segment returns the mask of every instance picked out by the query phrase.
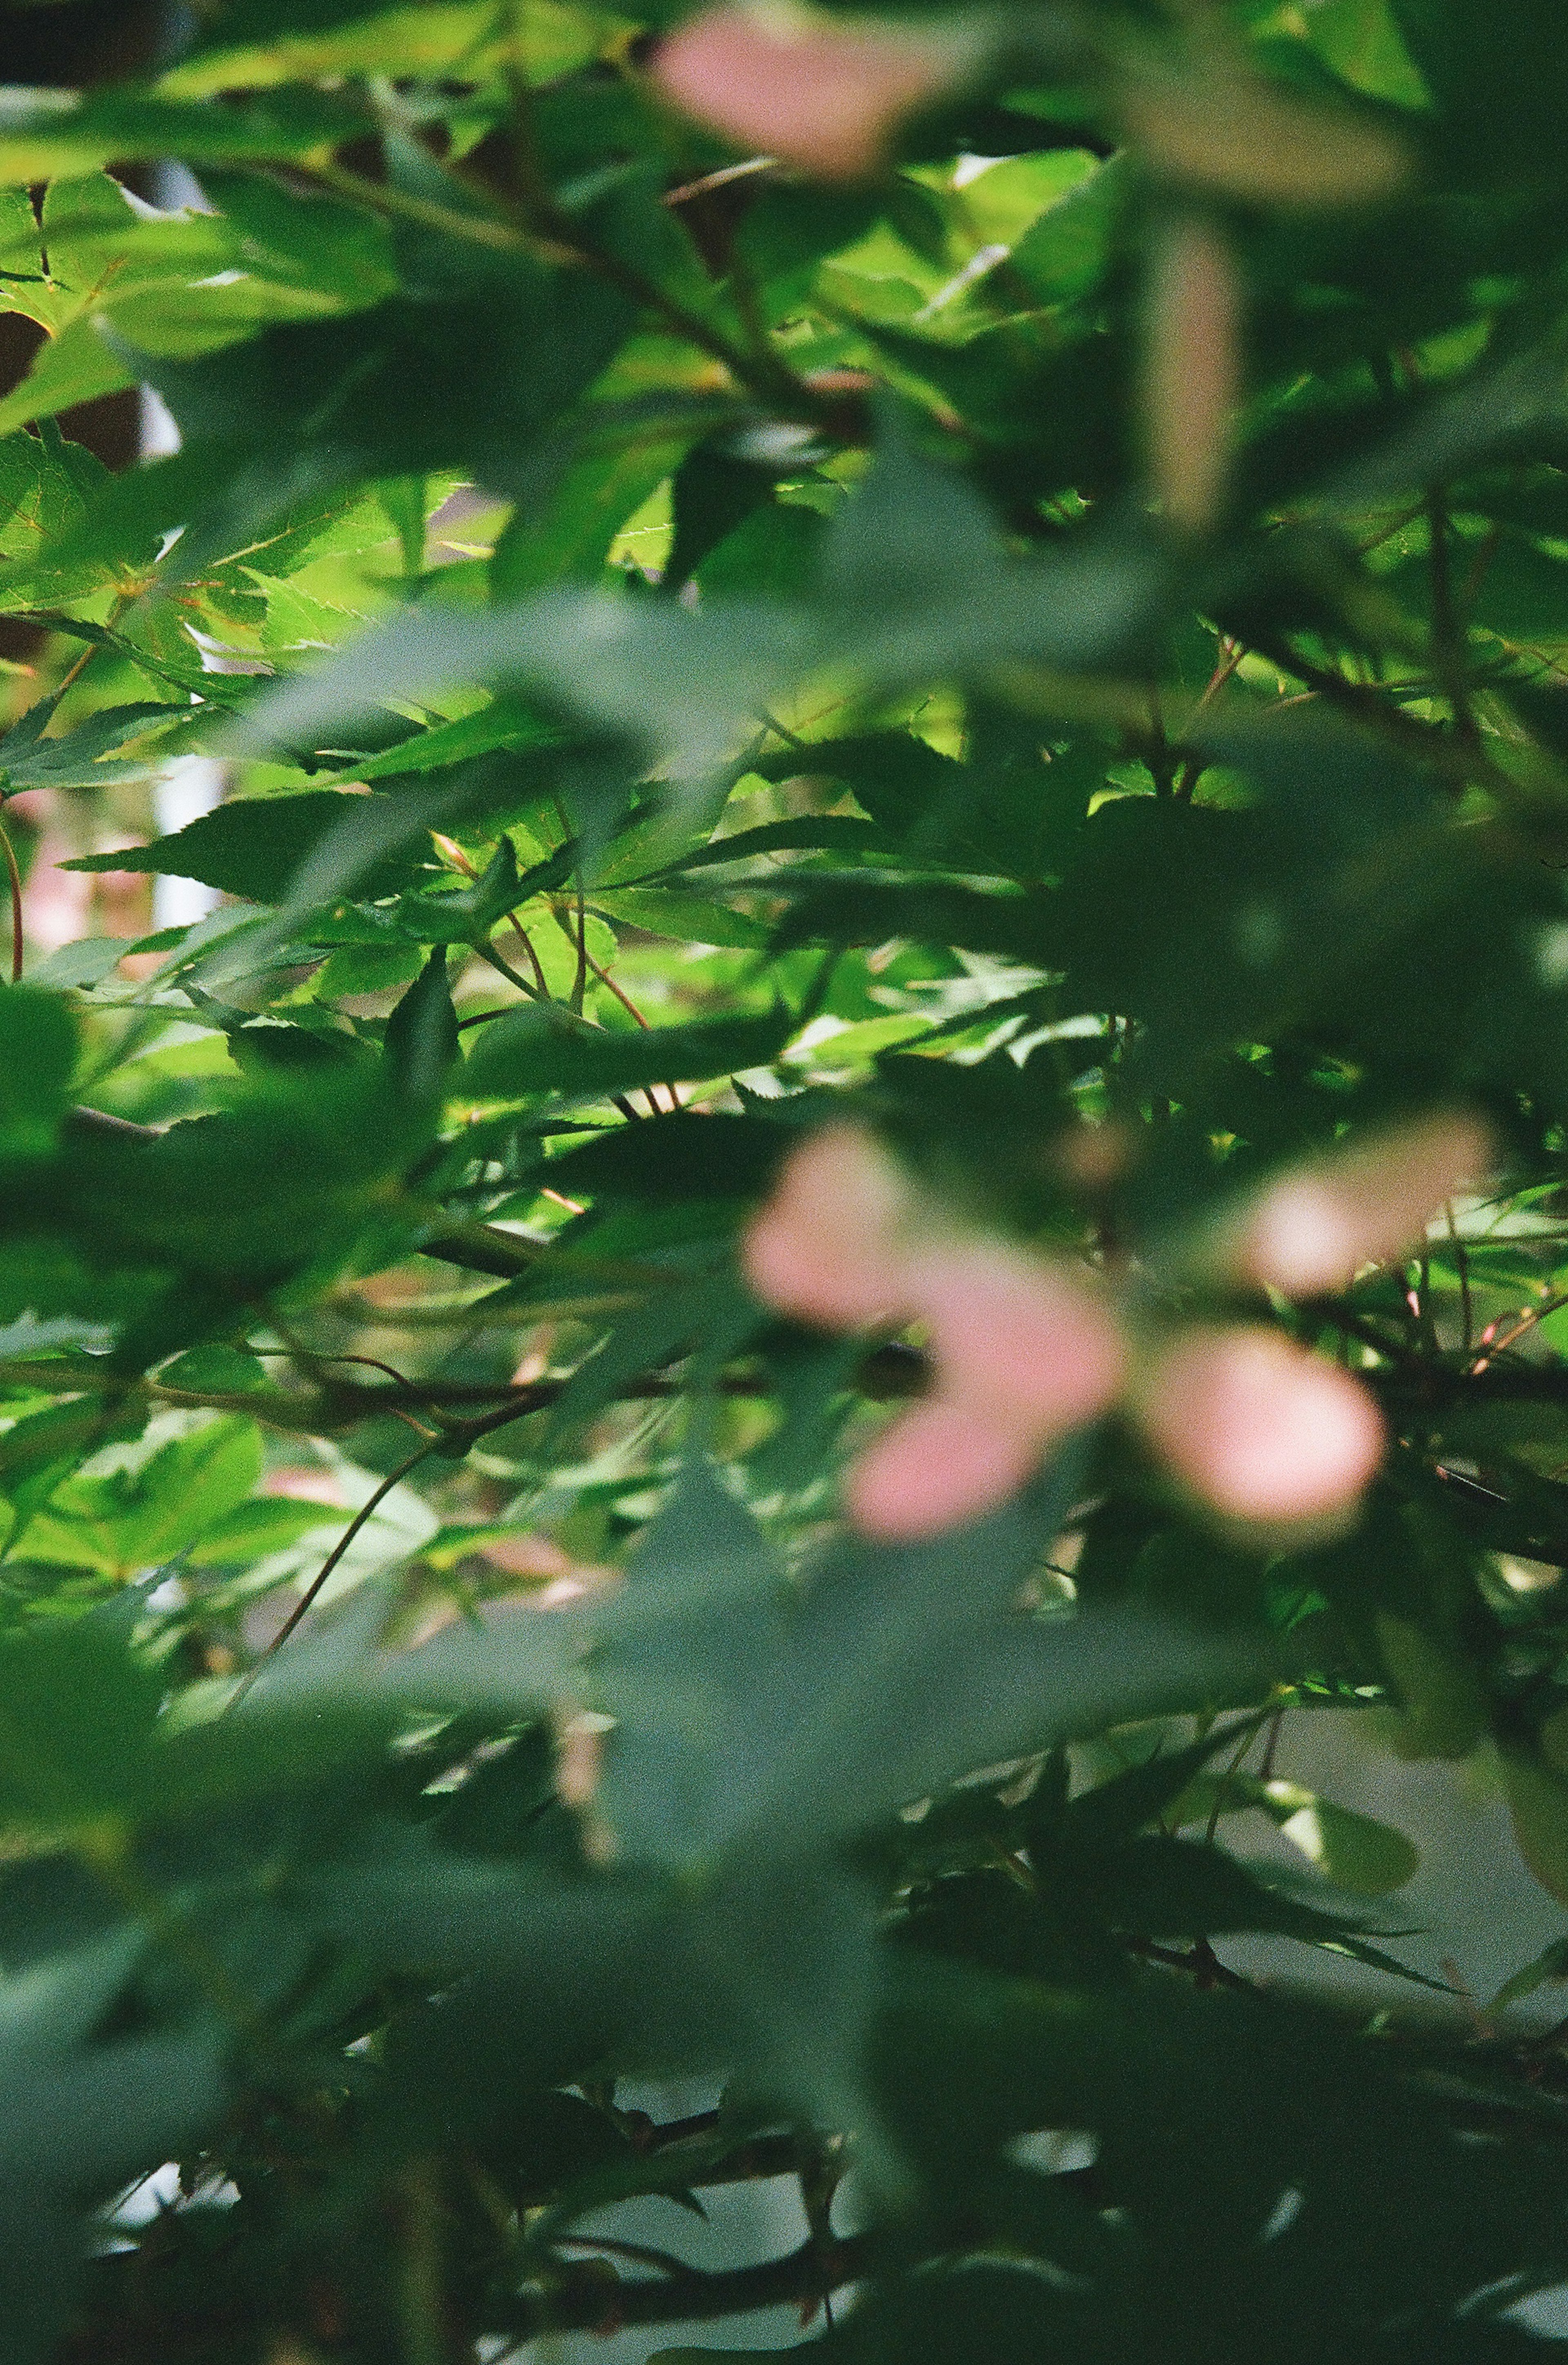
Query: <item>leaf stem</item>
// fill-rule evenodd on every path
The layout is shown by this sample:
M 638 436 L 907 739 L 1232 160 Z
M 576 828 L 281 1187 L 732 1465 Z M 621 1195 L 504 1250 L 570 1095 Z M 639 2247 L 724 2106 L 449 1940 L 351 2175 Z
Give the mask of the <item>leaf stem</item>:
M 575 1014 L 581 1016 L 584 1006 L 588 962 L 587 941 L 587 917 L 585 891 L 579 871 L 575 892 L 575 915 L 577 967 L 572 992 L 571 1006 Z
M 1468 749 L 1479 746 L 1479 734 L 1473 707 L 1465 653 L 1465 637 L 1453 582 L 1446 489 L 1439 484 L 1431 488 L 1425 506 L 1429 528 L 1429 563 L 1432 617 L 1432 666 L 1451 713 L 1456 735 Z
M 25 959 L 23 887 L 19 868 L 12 841 L 4 823 L 0 821 L 0 853 L 3 857 L 9 884 L 12 936 L 11 953 L 11 981 L 14 986 L 21 981 Z
M 495 949 L 493 943 L 486 942 L 474 947 L 479 958 L 494 969 L 529 999 L 537 1000 L 543 997 L 541 990 L 529 982 Z M 549 999 L 547 992 L 543 998 Z
M 465 212 L 386 184 L 374 182 L 348 167 L 330 162 L 298 165 L 295 170 L 318 185 L 383 214 L 398 217 L 461 240 L 504 252 L 532 255 L 538 261 L 575 263 L 582 259 L 574 250 L 556 248 L 489 214 Z
M 405 2365 L 449 2365 L 449 2348 L 444 2315 L 442 2228 L 442 2206 L 437 2161 L 426 2158 L 409 2168 L 403 2179 L 403 2242 L 401 2264 L 401 2313 Z

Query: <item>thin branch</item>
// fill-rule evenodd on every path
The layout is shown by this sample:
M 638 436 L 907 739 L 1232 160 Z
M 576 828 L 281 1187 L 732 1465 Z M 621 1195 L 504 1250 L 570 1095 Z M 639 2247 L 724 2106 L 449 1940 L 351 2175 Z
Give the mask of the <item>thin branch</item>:
M 512 224 L 489 214 L 471 213 L 418 196 L 391 184 L 377 183 L 347 167 L 333 162 L 296 164 L 290 176 L 296 175 L 381 214 L 394 216 L 471 243 L 554 263 L 579 263 L 585 259 L 577 250 L 532 236 Z
M 535 978 L 538 992 L 542 998 L 550 999 L 549 989 L 543 967 L 531 936 L 514 913 L 509 913 L 508 922 L 528 958 Z
M 878 2237 L 862 2232 L 836 2238 L 830 2247 L 809 2241 L 785 2257 L 751 2266 L 711 2272 L 691 2269 L 679 2277 L 607 2281 L 603 2263 L 575 2269 L 557 2260 L 550 2288 L 506 2294 L 486 2315 L 485 2331 L 520 2348 L 551 2331 L 614 2331 L 626 2326 L 717 2321 L 774 2306 L 823 2302 L 830 2292 L 865 2280 L 879 2265 Z M 179 2319 L 179 2355 L 205 2355 L 226 2347 L 237 2353 L 253 2341 L 254 2309 L 217 2296 L 209 2307 L 197 2306 Z M 67 2333 L 60 2354 L 73 2365 L 104 2365 L 106 2346 L 128 2365 L 143 2351 L 120 2338 L 129 2314 L 111 2314 L 101 2301 L 88 2323 Z M 93 2261 L 99 2285 L 118 2294 L 146 2270 L 146 2259 L 129 2249 Z M 160 2358 L 173 2355 L 165 2325 Z
M 506 920 L 525 953 L 533 971 L 539 996 L 547 1000 L 551 998 L 546 979 L 532 939 L 513 911 L 506 914 Z M 440 832 L 431 832 L 432 838 L 446 859 L 464 873 L 471 880 L 477 881 L 479 874 L 465 850 L 451 836 Z M 480 1023 L 476 1019 L 468 1019 L 459 1025 Z
M 598 981 L 604 986 L 629 1014 L 639 1027 L 651 1030 L 651 1023 L 610 973 L 587 951 L 586 926 L 578 941 L 580 957 L 586 960 L 588 968 Z M 655 1115 L 663 1114 L 652 1085 L 643 1088 Z M 672 1087 L 666 1084 L 665 1089 L 669 1099 L 672 1112 L 678 1109 L 679 1104 Z
M 558 2248 L 580 2248 L 622 2259 L 632 2263 L 648 2265 L 664 2273 L 678 2276 L 689 2271 L 687 2264 L 673 2253 L 647 2245 L 593 2235 L 568 2235 L 555 2236 L 554 2247 Z
M 873 2237 L 861 2234 L 836 2238 L 830 2247 L 810 2240 L 785 2258 L 754 2266 L 710 2272 L 691 2270 L 678 2278 L 619 2281 L 608 2289 L 599 2274 L 584 2275 L 540 2295 L 520 2318 L 519 2331 L 526 2325 L 531 2337 L 553 2330 L 590 2330 L 686 2321 L 712 2321 L 777 2304 L 808 2301 L 820 2304 L 829 2292 L 865 2279 L 874 2261 Z
M 1477 745 L 1461 745 L 1446 727 L 1409 714 L 1396 702 L 1399 685 L 1378 688 L 1356 682 L 1329 667 L 1317 665 L 1285 644 L 1260 646 L 1271 663 L 1307 685 L 1308 690 L 1376 731 L 1460 787 L 1474 779 L 1511 802 L 1517 793 L 1517 784 Z
M 1200 1988 L 1220 1987 L 1232 1991 L 1253 1993 L 1251 1983 L 1218 1961 L 1206 1941 L 1199 1941 L 1188 1953 L 1148 1939 L 1129 1937 L 1124 1940 L 1130 1952 L 1140 1957 L 1191 1975 Z
M 1215 1844 L 1228 1786 L 1239 1770 L 1255 1739 L 1258 1727 L 1256 1721 L 1249 1721 L 1245 1726 L 1237 1748 L 1216 1784 L 1213 1806 L 1204 1833 L 1204 1844 L 1211 1846 Z
M 778 169 L 778 160 L 770 156 L 759 156 L 715 170 L 665 194 L 661 201 L 666 207 L 673 209 L 735 183 L 771 173 Z
M 1568 1292 L 1550 1296 L 1536 1307 L 1527 1309 L 1500 1335 L 1483 1340 L 1488 1351 L 1471 1365 L 1470 1377 L 1476 1378 L 1486 1373 L 1494 1360 L 1514 1345 L 1532 1328 L 1568 1304 Z
M 305 1594 L 231 1696 L 224 1713 L 231 1712 L 248 1694 L 263 1669 L 297 1629 L 358 1535 L 396 1486 L 432 1455 L 437 1447 L 427 1443 L 399 1464 L 381 1483 L 352 1519 Z
M 260 1359 L 291 1358 L 303 1362 L 318 1364 L 350 1364 L 375 1370 L 394 1381 L 402 1391 L 410 1392 L 418 1385 L 388 1363 L 377 1358 L 359 1353 L 323 1354 L 304 1347 L 284 1347 L 277 1349 L 250 1349 Z
M 68 692 L 74 685 L 105 644 L 94 637 L 73 660 L 60 681 L 48 694 L 47 702 L 49 709 L 46 723 L 52 719 Z M 116 596 L 104 627 L 104 631 L 112 633 L 131 602 L 132 593 L 122 591 Z
M 457 1231 L 434 1236 L 422 1242 L 416 1253 L 510 1281 L 533 1269 L 543 1251 L 543 1246 L 484 1223 L 473 1223 Z M 80 1104 L 67 1111 L 66 1123 L 71 1129 L 126 1142 L 151 1145 L 162 1138 L 166 1128 L 141 1125 Z
M 599 964 L 590 954 L 587 956 L 588 968 L 599 982 L 602 983 L 632 1017 L 639 1028 L 651 1029 L 651 1022 L 613 978 L 611 974 Z

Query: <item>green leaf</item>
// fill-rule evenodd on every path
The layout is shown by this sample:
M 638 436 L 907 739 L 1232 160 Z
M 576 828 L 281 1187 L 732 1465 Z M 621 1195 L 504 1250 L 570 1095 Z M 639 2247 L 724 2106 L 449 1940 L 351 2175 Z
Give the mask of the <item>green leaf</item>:
M 529 481 L 528 452 L 537 435 L 582 392 L 619 343 L 630 321 L 625 297 L 599 281 L 577 282 L 522 255 L 489 257 L 487 275 L 472 293 L 387 300 L 359 315 L 351 350 L 337 321 L 284 325 L 198 357 L 182 359 L 122 342 L 118 356 L 167 401 L 186 446 L 178 455 L 118 479 L 49 554 L 65 566 L 159 539 L 184 525 L 173 570 L 190 574 L 216 556 L 247 548 L 287 510 L 374 478 L 462 470 L 503 491 Z
M 267 903 L 286 902 L 298 874 L 345 817 L 358 818 L 365 801 L 340 791 L 317 790 L 289 795 L 236 800 L 143 847 L 116 850 L 112 855 L 81 857 L 61 867 L 86 870 L 123 869 L 193 879 L 228 893 Z M 370 865 L 355 883 L 368 896 L 384 895 L 412 883 L 413 864 L 385 857 Z
M 555 582 L 597 580 L 615 534 L 680 465 L 689 440 L 644 437 L 636 441 L 582 452 L 569 462 L 543 504 L 523 503 L 497 544 L 490 566 L 491 588 L 498 598 L 510 600 Z
M 1560 1939 L 1552 1942 L 1541 1953 L 1506 1980 L 1498 1990 L 1488 2008 L 1491 2012 L 1500 2012 L 1514 2002 L 1524 2001 L 1544 1984 L 1558 1981 L 1568 1976 L 1568 1942 Z
M 29 737 L 20 730 L 0 736 L 0 779 L 10 795 L 32 790 L 93 790 L 146 778 L 162 760 L 154 745 L 138 758 L 112 760 L 129 744 L 153 739 L 172 725 L 188 720 L 188 711 L 166 704 L 146 703 L 106 710 L 57 737 Z
M 286 1554 L 306 1537 L 320 1535 L 327 1522 L 322 1505 L 276 1496 L 252 1497 L 206 1523 L 200 1536 L 185 1551 L 184 1563 L 188 1568 L 254 1572 L 276 1554 Z
M 663 1203 L 705 1197 L 748 1197 L 767 1188 L 790 1138 L 777 1124 L 758 1117 L 684 1112 L 621 1127 L 565 1154 L 552 1164 L 552 1179 L 570 1194 L 579 1190 L 609 1198 Z
M 1090 294 L 1103 278 L 1112 257 L 1114 236 L 1126 195 L 1127 169 L 1125 160 L 1112 159 L 1080 178 L 1036 218 L 1011 251 L 1011 269 L 1047 304 L 1076 303 Z
M 535 437 L 593 378 L 624 334 L 630 318 L 625 299 L 611 288 L 569 277 L 518 256 L 495 260 L 475 294 L 425 301 L 390 300 L 357 317 L 352 351 L 336 323 L 280 327 L 249 342 L 188 364 L 146 356 L 144 365 L 191 443 L 207 447 L 208 482 L 241 452 L 270 447 L 313 488 L 366 477 L 470 468 L 486 483 L 506 491 L 527 480 L 526 453 Z M 272 514 L 280 504 L 259 481 L 241 488 L 244 500 Z M 235 514 L 246 515 L 234 488 L 229 502 Z M 286 477 L 276 491 L 299 498 Z M 308 454 L 297 448 L 302 434 L 312 439 Z
M 21 1501 L 24 1490 L 43 1482 L 46 1495 L 72 1465 L 115 1430 L 114 1416 L 94 1395 L 84 1395 L 21 1416 L 0 1434 L 0 1484 L 12 1502 Z
M 772 1064 L 800 1023 L 785 1009 L 751 1019 L 728 1019 L 631 1031 L 575 1026 L 554 1008 L 529 1008 L 510 1014 L 484 1031 L 463 1072 L 463 1092 L 475 1097 L 518 1097 L 539 1092 L 567 1093 L 582 1098 L 596 1098 L 655 1082 L 694 1082 Z
M 502 696 L 475 713 L 421 730 L 412 729 L 394 745 L 355 759 L 353 768 L 354 780 L 373 782 L 385 778 L 436 772 L 500 749 L 516 750 L 555 745 L 563 735 L 519 702 Z
M 572 872 L 577 848 L 570 841 L 539 866 L 520 877 L 512 841 L 503 836 L 482 876 L 466 888 L 402 899 L 398 913 L 400 925 L 424 941 L 442 944 L 484 942 L 503 917 L 532 895 L 557 886 Z
M 638 928 L 654 936 L 690 945 L 763 950 L 770 944 L 769 932 L 761 922 L 715 902 L 658 890 L 620 889 L 596 891 L 592 908 L 620 925 Z
M 120 1934 L 12 1972 L 0 1984 L 0 2068 L 9 2102 L 0 2142 L 0 2259 L 11 2294 L 0 2341 L 5 2365 L 42 2365 L 65 2328 L 83 2273 L 84 2246 L 73 2205 L 81 2194 L 107 2193 L 131 2175 L 151 2173 L 174 2146 L 200 2135 L 217 2120 L 226 2095 L 219 2038 L 204 2023 L 102 2034 L 135 1959 L 136 1945 Z
M 41 347 L 17 385 L 0 400 L 0 436 L 8 437 L 29 424 L 131 387 L 135 375 L 123 359 L 112 351 L 90 318 L 77 319 Z
M 751 1517 L 697 1463 L 641 1546 L 624 1588 L 609 1609 L 596 1666 L 599 1696 L 618 1724 L 600 1800 L 630 1857 L 692 1866 L 801 1847 L 810 1833 L 852 1834 L 973 1766 L 1030 1754 L 1103 1723 L 1151 1712 L 1163 1699 L 1208 1698 L 1262 1672 L 1252 1645 L 1106 1614 L 1046 1627 L 1008 1612 L 1055 1530 L 1070 1477 L 1060 1472 L 1031 1499 L 951 1538 L 896 1551 L 853 1544 L 830 1554 L 791 1607 L 782 1570 Z
M 78 1030 L 69 1007 L 61 998 L 34 988 L 13 986 L 0 993 L 0 1161 L 47 1157 L 54 1146 L 78 1059 Z
M 80 445 L 67 443 L 61 438 L 6 433 L 0 443 L 0 546 L 9 561 L 25 555 L 40 543 L 61 533 L 84 506 L 87 497 L 107 481 L 107 472 Z
M 1519 1852 L 1533 1877 L 1556 1899 L 1568 1901 L 1568 1783 L 1540 1759 L 1516 1747 L 1502 1752 L 1503 1782 Z
M 286 7 L 251 2 L 229 10 L 216 38 L 207 39 L 162 76 L 160 87 L 173 96 L 199 98 L 217 93 L 364 72 L 432 80 L 454 71 L 471 77 L 493 69 L 508 56 L 509 33 L 499 28 L 493 0 L 424 0 L 422 5 L 381 5 L 379 0 L 316 0 Z M 546 0 L 524 0 L 515 12 L 516 34 L 532 79 L 545 82 L 587 62 L 595 55 L 602 35 L 593 13 Z
M 104 1477 L 68 1479 L 17 1533 L 12 1552 L 29 1560 L 95 1567 L 121 1577 L 174 1558 L 194 1545 L 249 1497 L 262 1473 L 262 1434 L 252 1421 L 233 1417 L 211 1421 L 193 1435 L 166 1443 L 140 1467 Z
M 460 1052 L 460 1037 L 451 993 L 445 949 L 439 947 L 431 953 L 420 974 L 388 1017 L 385 1039 L 386 1054 L 403 1089 L 416 1099 L 434 1099 Z
M 847 816 L 825 815 L 808 819 L 771 822 L 730 833 L 672 860 L 659 870 L 646 874 L 647 882 L 663 881 L 688 870 L 745 861 L 760 853 L 797 850 L 869 854 L 888 851 L 886 836 L 874 824 Z M 782 764 L 774 764 L 772 771 L 782 771 Z
M 214 1395 L 251 1393 L 269 1386 L 265 1365 L 247 1350 L 213 1344 L 195 1348 L 177 1357 L 160 1373 L 160 1385 L 166 1389 Z
M 1362 1934 L 1362 1925 L 1313 1907 L 1267 1884 L 1222 1849 L 1210 1844 L 1151 1834 L 1126 1842 L 1100 1861 L 1080 1859 L 1078 1869 L 1094 1906 L 1117 1928 L 1148 1935 L 1197 1937 L 1249 1931 L 1294 1936 L 1313 1944 L 1336 1944 Z
M 427 1143 L 431 1114 L 392 1089 L 380 1062 L 364 1066 L 333 1061 L 254 1080 L 226 1111 L 173 1126 L 151 1139 L 111 1133 L 87 1135 L 60 1166 L 51 1218 L 94 1268 L 127 1267 L 143 1276 L 142 1315 L 121 1339 L 118 1353 L 131 1362 L 161 1362 L 173 1350 L 233 1328 L 237 1310 L 252 1296 L 310 1269 L 337 1271 L 359 1254 L 395 1254 L 412 1239 L 421 1216 L 411 1203 L 399 1211 L 388 1185 Z
M 1411 107 L 1429 106 L 1430 97 L 1400 32 L 1393 0 L 1327 0 L 1309 19 L 1310 39 L 1317 53 L 1345 83 L 1371 96 Z
M 1463 1758 L 1474 1749 L 1484 1732 L 1484 1698 L 1473 1669 L 1424 1630 L 1387 1611 L 1376 1613 L 1376 1632 L 1379 1648 L 1400 1704 L 1393 1742 L 1400 1755 Z
M 0 180 L 17 186 L 86 172 L 108 163 L 178 154 L 191 162 L 288 161 L 354 136 L 362 121 L 353 108 L 319 93 L 291 89 L 217 106 L 183 103 L 145 89 L 120 87 L 85 94 L 56 89 L 11 88 L 0 111 Z
M 896 444 L 836 520 L 824 550 L 819 596 L 800 605 L 732 600 L 697 616 L 669 602 L 561 590 L 479 619 L 407 618 L 373 634 L 311 681 L 273 693 L 256 710 L 256 729 L 277 744 L 363 716 L 386 699 L 510 677 L 546 684 L 589 719 L 631 734 L 680 773 L 698 774 L 722 761 L 773 702 L 828 665 L 887 685 L 913 683 L 933 669 L 961 676 L 1018 657 L 1062 667 L 1113 664 L 1146 631 L 1165 591 L 1165 563 L 1156 553 L 1110 530 L 1070 554 L 1011 560 L 983 504 L 959 476 L 928 466 Z
M 141 1791 L 162 1692 L 161 1676 L 133 1658 L 115 1623 L 101 1614 L 76 1620 L 60 1621 L 0 1637 L 0 1800 L 9 1820 L 52 1833 L 118 1826 L 129 1818 Z
M 1333 1884 L 1354 1894 L 1381 1895 L 1407 1884 L 1419 1866 L 1419 1851 L 1404 1835 L 1374 1819 L 1338 1806 L 1296 1785 L 1277 1779 L 1263 1783 L 1260 1805 L 1264 1803 L 1282 1832 Z
M 1158 1750 L 1144 1762 L 1082 1791 L 1066 1807 L 1050 1833 L 1051 1841 L 1087 1859 L 1137 1835 L 1162 1816 L 1192 1788 L 1194 1779 L 1230 1739 L 1233 1745 L 1238 1729 L 1233 1725 L 1215 1731 L 1185 1749 L 1163 1753 Z
M 359 207 L 339 201 L 324 191 L 286 189 L 276 180 L 251 172 L 228 173 L 217 168 L 202 174 L 202 189 L 239 248 L 239 259 L 265 287 L 283 316 L 289 291 L 296 293 L 302 312 L 327 305 L 356 311 L 397 293 L 398 283 L 395 241 L 388 226 Z

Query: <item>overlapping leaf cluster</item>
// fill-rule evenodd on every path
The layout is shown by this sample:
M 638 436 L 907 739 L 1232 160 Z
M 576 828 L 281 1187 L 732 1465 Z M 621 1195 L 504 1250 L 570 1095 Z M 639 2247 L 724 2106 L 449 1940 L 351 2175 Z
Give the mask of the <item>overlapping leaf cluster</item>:
M 648 60 L 675 5 L 624 15 L 558 0 L 229 0 L 120 82 L 0 94 L 0 300 L 41 333 L 0 415 L 0 611 L 17 628 L 0 790 L 110 824 L 76 869 L 199 880 L 220 899 L 202 922 L 38 954 L 0 1002 L 0 2357 L 439 2364 L 541 2336 L 745 2321 L 779 2302 L 847 2359 L 1496 2359 L 1535 2353 L 1515 2303 L 1568 2278 L 1568 2088 L 1554 2051 L 1396 1978 L 1406 1839 L 1276 1773 L 1282 1729 L 1327 1705 L 1377 1716 L 1386 1743 L 1505 1786 L 1531 1870 L 1568 1899 L 1568 1383 L 1554 1347 L 1568 1149 L 1568 57 L 1547 0 L 958 10 L 975 68 L 872 182 L 829 188 L 722 147 L 661 105 Z M 841 1458 L 922 1375 L 918 1339 L 826 1341 L 769 1316 L 737 1279 L 735 1238 L 802 1127 L 853 1111 L 974 1220 L 1142 1275 L 1141 1320 L 1206 1311 L 1165 1251 L 1272 1168 L 1415 1106 L 1479 1106 L 1505 1151 L 1498 1194 L 1338 1304 L 1249 1309 L 1353 1362 L 1389 1412 L 1390 1461 L 1353 1535 L 1289 1554 L 1214 1532 L 1112 1428 L 980 1529 L 897 1552 L 833 1525 Z M 603 2233 L 610 2203 L 793 2178 L 808 2231 L 798 2250 L 709 2272 Z M 1232 451 L 1202 393 L 1209 321 L 1171 309 L 1170 259 L 1193 235 L 1229 259 L 1246 364 Z M 1355 1958 L 1391 2000 L 1370 2028 L 1226 1967 L 1226 1935 Z M 180 448 L 114 476 L 60 425 L 75 405 L 141 385 L 167 405 Z M 149 786 L 191 753 L 229 766 L 228 801 L 160 838 Z M 660 2124 L 633 2104 L 664 2077 L 707 2079 L 713 2107 Z M 1295 1878 L 1227 1837 L 1274 1825 L 1316 1860 Z M 1512 2001 L 1562 1973 L 1561 1947 L 1519 1974 Z M 158 2210 L 116 2205 L 162 2168 Z

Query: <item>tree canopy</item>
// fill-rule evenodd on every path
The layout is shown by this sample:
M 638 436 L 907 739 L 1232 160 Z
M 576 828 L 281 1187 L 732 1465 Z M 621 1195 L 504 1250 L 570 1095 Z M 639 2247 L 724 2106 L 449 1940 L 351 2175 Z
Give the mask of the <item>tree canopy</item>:
M 218 0 L 84 80 L 0 89 L 0 302 L 22 358 L 0 400 L 0 801 L 17 922 L 14 981 L 0 987 L 0 2365 L 463 2365 L 579 2332 L 745 2349 L 766 2308 L 844 2365 L 1446 2365 L 1534 2357 L 1537 2296 L 1568 2283 L 1568 2075 L 1551 1999 L 1568 1957 L 1568 45 L 1548 0 L 1092 0 L 691 13 L 679 0 Z M 1495 1995 L 1412 1926 L 1418 1844 L 1363 1793 L 1367 1767 L 1421 1765 L 1487 1833 L 1473 1907 L 1510 1975 Z M 727 2188 L 784 2179 L 801 2225 L 786 2253 L 693 2265 L 686 2232 Z M 91 449 L 92 406 L 136 390 L 162 432 L 120 468 Z M 1321 1734 L 1344 1734 L 1342 1789 L 1297 1778 Z M 180 823 L 167 790 L 218 764 L 225 792 Z M 93 16 L 81 6 L 7 7 L 0 38 Z M 617 2205 L 654 2198 L 668 2241 L 628 2236 Z

